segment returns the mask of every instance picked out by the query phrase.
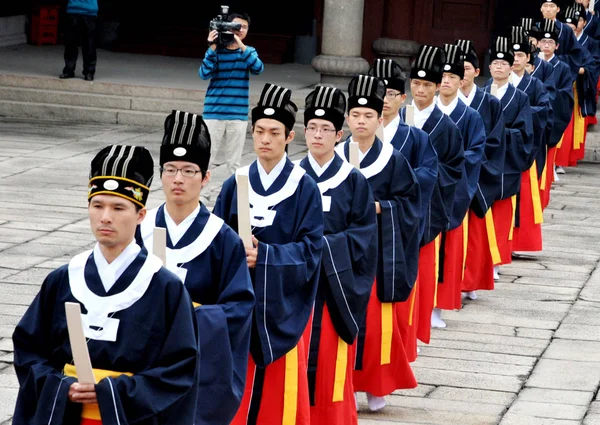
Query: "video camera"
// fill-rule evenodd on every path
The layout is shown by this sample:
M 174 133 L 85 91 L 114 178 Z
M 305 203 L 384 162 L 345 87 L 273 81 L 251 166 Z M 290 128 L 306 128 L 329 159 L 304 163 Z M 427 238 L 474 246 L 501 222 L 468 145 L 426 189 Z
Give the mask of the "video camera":
M 234 35 L 232 31 L 237 31 L 241 30 L 241 23 L 231 22 L 227 21 L 227 16 L 229 12 L 229 6 L 225 5 L 221 5 L 221 13 L 217 17 L 210 21 L 209 26 L 209 31 L 215 30 L 218 32 L 217 47 L 225 47 L 229 45 L 234 42 Z

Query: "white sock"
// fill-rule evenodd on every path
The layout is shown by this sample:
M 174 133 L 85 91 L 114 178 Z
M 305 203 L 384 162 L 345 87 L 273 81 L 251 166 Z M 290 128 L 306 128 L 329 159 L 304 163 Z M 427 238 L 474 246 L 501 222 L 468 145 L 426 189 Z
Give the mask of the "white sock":
M 356 411 L 358 412 L 359 411 L 358 398 L 356 391 L 354 394 L 355 402 Z
M 442 309 L 434 308 L 432 312 L 431 321 L 431 327 L 434 328 L 444 328 L 447 326 L 445 322 L 441 319 L 441 310 Z
M 386 401 L 384 397 L 378 397 L 366 392 L 369 409 L 372 411 L 378 411 L 382 409 L 387 405 Z
M 493 278 L 494 280 L 498 280 L 500 279 L 499 272 L 499 266 L 494 266 Z
M 556 168 L 555 168 L 553 173 L 554 175 L 554 181 L 558 181 L 560 180 L 556 171 Z
M 476 300 L 478 297 L 475 291 L 471 291 L 466 293 L 466 298 L 470 299 L 471 300 Z

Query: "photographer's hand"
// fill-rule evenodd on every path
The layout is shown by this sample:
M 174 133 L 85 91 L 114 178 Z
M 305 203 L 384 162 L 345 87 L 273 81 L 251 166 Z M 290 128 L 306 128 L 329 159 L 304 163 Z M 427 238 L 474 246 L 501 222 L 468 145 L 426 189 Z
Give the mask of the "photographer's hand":
M 212 50 L 216 50 L 216 42 L 215 42 L 218 37 L 218 31 L 216 30 L 211 30 L 209 34 L 207 40 Z
M 241 52 L 245 52 L 246 48 L 246 46 L 242 41 L 240 37 L 236 34 L 234 34 L 234 38 L 238 48 L 239 48 L 243 51 Z

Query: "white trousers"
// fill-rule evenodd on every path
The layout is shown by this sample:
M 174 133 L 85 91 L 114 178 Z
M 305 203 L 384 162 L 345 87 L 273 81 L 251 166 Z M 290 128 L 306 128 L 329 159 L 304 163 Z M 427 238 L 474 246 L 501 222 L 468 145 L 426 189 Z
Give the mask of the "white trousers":
M 217 157 L 224 159 L 224 164 L 228 172 L 228 175 L 232 175 L 240 166 L 241 159 L 246 138 L 248 121 L 236 120 L 205 120 L 207 126 L 211 137 L 211 158 L 208 169 L 212 170 L 214 162 Z

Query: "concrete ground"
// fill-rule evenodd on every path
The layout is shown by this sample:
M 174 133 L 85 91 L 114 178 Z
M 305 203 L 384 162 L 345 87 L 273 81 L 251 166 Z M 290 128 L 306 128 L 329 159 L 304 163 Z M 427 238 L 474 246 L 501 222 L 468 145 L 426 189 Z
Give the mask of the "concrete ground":
M 449 327 L 433 331 L 431 345 L 423 346 L 413 368 L 420 386 L 414 390 L 398 392 L 388 398 L 389 406 L 379 413 L 369 413 L 363 393 L 360 397 L 360 425 L 411 425 L 415 424 L 460 425 L 600 425 L 600 403 L 597 395 L 600 382 L 600 273 L 598 266 L 600 255 L 600 223 L 598 219 L 600 164 L 584 163 L 562 175 L 553 189 L 551 202 L 545 213 L 543 252 L 531 254 L 501 268 L 501 278 L 494 292 L 479 292 L 479 300 L 466 302 L 461 311 L 443 313 Z M 100 148 L 113 143 L 141 144 L 149 148 L 156 159 L 162 134 L 160 129 L 135 128 L 121 125 L 69 124 L 58 122 L 0 118 L 0 201 L 3 207 L 0 211 L 0 424 L 10 424 L 18 386 L 13 367 L 12 332 L 49 272 L 93 244 L 86 213 L 86 191 L 90 160 Z M 158 177 L 152 184 L 149 208 L 157 205 L 164 199 Z M 214 172 L 215 185 L 209 208 L 214 203 L 220 184 L 228 176 L 219 167 Z M 291 159 L 301 158 L 306 152 L 305 146 L 293 142 L 289 149 Z M 246 142 L 243 164 L 252 162 L 251 139 Z

